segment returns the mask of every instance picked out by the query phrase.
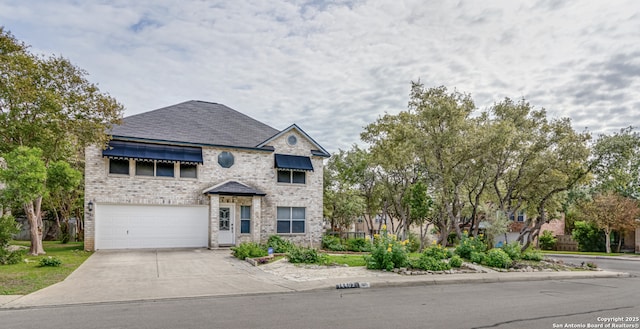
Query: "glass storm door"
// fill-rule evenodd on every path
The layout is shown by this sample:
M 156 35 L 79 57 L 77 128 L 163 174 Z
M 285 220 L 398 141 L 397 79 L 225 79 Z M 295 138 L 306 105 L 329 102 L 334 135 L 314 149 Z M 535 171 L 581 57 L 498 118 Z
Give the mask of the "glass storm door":
M 234 232 L 234 221 L 233 206 L 226 206 L 221 205 L 219 208 L 219 220 L 218 243 L 220 245 L 233 245 L 235 241 L 234 240 L 235 235 Z

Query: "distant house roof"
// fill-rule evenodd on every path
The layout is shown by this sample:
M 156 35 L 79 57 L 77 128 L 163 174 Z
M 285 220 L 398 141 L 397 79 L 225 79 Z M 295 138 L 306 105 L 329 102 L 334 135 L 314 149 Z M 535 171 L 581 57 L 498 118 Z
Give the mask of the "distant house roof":
M 255 148 L 264 141 L 279 133 L 278 130 L 226 106 L 221 104 L 193 100 L 124 118 L 123 123 L 112 128 L 111 135 L 115 138 L 122 138 L 159 141 L 167 141 L 191 144 Z

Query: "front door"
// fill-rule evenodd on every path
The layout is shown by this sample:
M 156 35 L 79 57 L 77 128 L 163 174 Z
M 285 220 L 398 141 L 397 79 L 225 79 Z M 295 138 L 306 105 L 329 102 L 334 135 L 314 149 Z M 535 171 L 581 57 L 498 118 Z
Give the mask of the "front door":
M 234 209 L 233 205 L 220 205 L 219 210 L 219 221 L 218 244 L 221 245 L 234 245 L 235 241 L 234 221 L 235 223 Z

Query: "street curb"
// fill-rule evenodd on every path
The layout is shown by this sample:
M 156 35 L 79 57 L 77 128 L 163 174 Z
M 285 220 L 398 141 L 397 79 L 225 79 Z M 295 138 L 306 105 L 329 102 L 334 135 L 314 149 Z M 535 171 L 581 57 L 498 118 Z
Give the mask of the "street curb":
M 591 279 L 610 278 L 628 278 L 632 276 L 628 273 L 605 271 L 585 271 L 583 272 L 555 272 L 521 273 L 493 273 L 471 274 L 479 277 L 455 277 L 455 275 L 421 276 L 400 276 L 394 280 L 383 280 L 377 281 L 373 278 L 346 279 L 344 281 L 368 283 L 370 289 L 381 288 L 424 286 L 483 283 L 519 282 L 534 281 Z M 69 307 L 81 305 L 120 304 L 143 302 L 155 302 L 190 299 L 221 298 L 248 296 L 257 296 L 271 294 L 286 294 L 295 292 L 308 293 L 319 291 L 337 290 L 335 280 L 327 280 L 312 287 L 304 287 L 304 284 L 279 284 L 283 288 L 291 291 L 269 292 L 241 293 L 201 295 L 197 296 L 143 298 L 127 300 L 119 300 L 73 303 L 50 305 L 29 305 L 13 307 L 9 305 L 13 300 L 0 305 L 0 312 L 12 310 Z M 22 295 L 13 295 L 19 299 Z
M 619 278 L 625 278 L 632 277 L 627 273 L 622 273 L 614 272 L 609 275 L 572 276 L 550 276 L 528 277 L 518 277 L 500 276 L 492 278 L 466 279 L 437 280 L 420 282 L 422 281 L 389 282 L 379 283 L 372 283 L 371 288 L 386 287 L 405 287 L 427 285 L 443 285 L 458 284 L 481 283 L 496 283 L 538 281 L 560 280 L 581 279 Z
M 552 272 L 536 275 L 529 275 L 525 276 L 519 275 L 509 275 L 509 273 L 502 273 L 488 277 L 484 276 L 476 278 L 461 278 L 449 277 L 425 278 L 422 280 L 401 280 L 371 281 L 367 282 L 370 288 L 403 287 L 460 284 L 483 283 L 519 282 L 536 281 L 563 280 L 593 279 L 616 278 L 631 278 L 631 274 L 622 272 L 600 271 L 578 273 L 590 273 L 578 275 L 574 273 Z M 306 288 L 300 287 L 297 288 L 289 287 L 297 292 L 331 290 L 337 290 L 336 285 L 327 283 L 327 286 Z M 363 282 L 363 280 L 352 280 L 349 282 Z

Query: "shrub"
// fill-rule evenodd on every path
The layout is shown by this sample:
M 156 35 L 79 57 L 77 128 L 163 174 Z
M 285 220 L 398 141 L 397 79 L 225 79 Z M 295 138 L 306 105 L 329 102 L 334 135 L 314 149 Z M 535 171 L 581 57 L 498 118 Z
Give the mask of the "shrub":
M 510 258 L 511 259 L 515 261 L 520 260 L 522 257 L 521 251 L 521 247 L 520 243 L 516 242 L 512 242 L 501 247 L 501 248 Z
M 59 267 L 62 263 L 63 262 L 59 259 L 54 257 L 49 256 L 47 257 L 41 258 L 39 264 L 40 267 Z
M 291 242 L 277 235 L 273 235 L 268 238 L 267 244 L 267 248 L 273 248 L 273 252 L 276 253 L 286 253 L 290 250 L 296 246 Z
M 442 247 L 439 245 L 437 246 L 432 246 L 425 249 L 422 254 L 426 255 L 435 259 L 440 260 L 446 259 L 451 257 L 452 256 L 452 252 L 446 248 Z
M 546 250 L 552 250 L 554 249 L 557 242 L 557 238 L 553 236 L 553 234 L 551 231 L 545 230 L 541 236 L 539 238 L 539 245 L 541 249 Z
M 390 235 L 386 229 L 386 225 L 382 226 L 381 234 L 374 236 L 374 244 L 371 253 L 371 255 L 365 258 L 367 262 L 367 268 L 372 269 L 384 269 L 390 271 L 394 268 L 398 268 L 406 266 L 408 263 L 408 259 L 405 246 L 408 242 L 408 239 L 402 242 L 398 241 L 395 235 Z
M 535 261 L 540 261 L 544 259 L 544 255 L 540 252 L 535 250 L 529 249 L 522 253 L 522 259 L 526 260 Z
M 451 264 L 447 263 L 440 259 L 435 258 L 423 253 L 420 258 L 412 262 L 411 267 L 418 269 L 426 270 L 431 271 L 442 271 L 451 269 Z
M 486 254 L 483 252 L 472 251 L 470 256 L 469 259 L 472 263 L 481 264 L 483 263 L 486 257 Z
M 243 260 L 247 258 L 253 258 L 267 256 L 268 254 L 267 250 L 262 246 L 254 242 L 244 242 L 239 245 L 231 248 L 233 255 L 237 258 Z
M 512 260 L 507 253 L 503 250 L 499 248 L 490 249 L 485 258 L 485 264 L 492 267 L 501 268 L 507 268 L 511 266 Z
M 457 254 L 461 257 L 467 259 L 471 259 L 471 254 L 474 252 L 484 252 L 487 248 L 485 243 L 479 238 L 469 237 L 465 234 L 462 238 L 460 244 L 456 247 L 455 252 Z
M 406 245 L 407 251 L 411 253 L 417 252 L 420 248 L 420 242 L 419 238 L 416 234 L 412 233 L 409 233 L 408 237 L 408 241 L 409 241 Z
M 345 249 L 339 237 L 331 235 L 325 234 L 322 238 L 322 248 L 326 250 L 337 251 L 341 251 L 345 250 Z
M 4 215 L 0 217 L 0 248 L 4 249 L 7 247 L 14 234 L 19 233 L 19 226 L 12 215 Z
M 372 247 L 372 243 L 367 239 L 363 238 L 352 238 L 347 240 L 346 241 L 346 249 L 350 251 L 361 252 L 366 252 L 371 251 Z
M 5 215 L 0 217 L 0 265 L 6 265 L 15 264 L 19 263 L 22 259 L 24 255 L 24 251 L 9 251 L 8 248 L 9 243 L 12 238 L 14 234 L 19 232 L 19 226 L 12 215 Z
M 463 262 L 462 258 L 456 254 L 449 259 L 449 264 L 450 266 L 455 268 L 459 268 L 462 266 Z
M 27 251 L 23 250 L 9 251 L 8 249 L 4 248 L 0 248 L 0 265 L 9 265 L 16 264 L 22 261 L 23 258 Z
M 578 247 L 580 251 L 588 251 L 601 252 L 605 250 L 605 236 L 602 230 L 598 229 L 595 224 L 589 222 L 581 221 L 575 221 L 574 224 L 574 229 L 572 232 L 572 236 L 574 240 L 578 243 Z
M 316 249 L 312 248 L 302 247 L 293 247 L 287 252 L 287 256 L 290 263 L 304 263 L 308 264 L 321 263 L 324 261 L 324 255 L 318 253 Z

